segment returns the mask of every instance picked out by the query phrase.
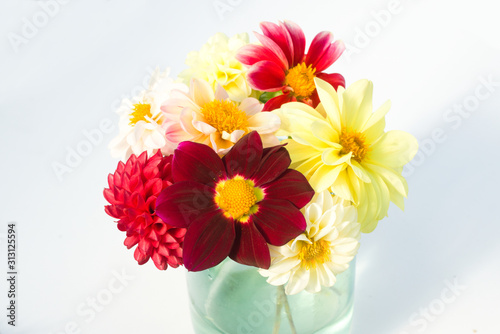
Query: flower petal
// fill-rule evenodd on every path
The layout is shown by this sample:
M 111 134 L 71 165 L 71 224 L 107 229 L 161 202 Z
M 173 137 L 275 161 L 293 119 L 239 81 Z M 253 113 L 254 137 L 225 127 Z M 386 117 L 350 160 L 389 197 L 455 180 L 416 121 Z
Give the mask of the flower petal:
M 241 47 L 236 56 L 237 60 L 246 65 L 251 66 L 259 62 L 264 60 L 269 61 L 274 63 L 281 68 L 282 61 L 277 55 L 267 48 L 261 45 L 250 45 L 252 44 Z
M 282 246 L 305 231 L 307 225 L 304 216 L 296 206 L 287 200 L 265 199 L 258 203 L 259 208 L 257 212 L 251 216 L 251 219 L 255 225 L 262 234 L 268 243 L 275 246 Z
M 282 68 L 286 70 L 289 68 L 289 64 L 287 58 L 287 57 L 284 52 L 277 43 L 270 38 L 266 36 L 261 34 L 255 33 L 255 35 L 262 45 L 267 48 L 271 51 L 280 59 L 280 63 L 277 64 L 282 66 Z
M 325 81 L 331 84 L 336 91 L 339 86 L 345 87 L 345 79 L 341 74 L 337 73 L 333 73 L 329 74 L 325 73 L 317 73 L 316 77 Z
M 214 189 L 200 183 L 191 181 L 183 181 L 171 185 L 162 191 L 156 200 L 156 213 L 165 223 L 175 227 L 188 227 L 194 219 L 213 210 L 218 209 L 213 199 L 215 195 Z
M 198 106 L 202 106 L 214 100 L 214 93 L 212 87 L 206 81 L 195 78 L 191 80 L 190 93 L 193 100 Z
M 279 179 L 267 184 L 263 187 L 266 199 L 287 200 L 293 203 L 299 209 L 305 206 L 311 199 L 314 195 L 314 191 L 307 180 L 304 175 L 297 171 L 296 170 L 288 169 Z
M 321 61 L 321 57 L 325 51 L 329 48 L 330 44 L 333 39 L 333 34 L 327 31 L 323 31 L 318 33 L 312 41 L 305 59 L 305 63 L 308 65 L 312 65 L 315 69 L 317 65 Z
M 305 36 L 302 30 L 298 25 L 291 21 L 286 21 L 285 19 L 284 24 L 290 35 L 293 43 L 294 56 L 293 65 L 295 65 L 303 61 L 305 48 L 306 40 Z
M 263 105 L 257 99 L 253 98 L 246 98 L 240 103 L 239 108 L 239 109 L 243 110 L 247 116 L 250 117 L 257 114 L 262 111 Z
M 264 106 L 263 111 L 272 111 L 280 108 L 283 104 L 294 101 L 295 99 L 292 94 L 290 94 L 286 93 L 272 98 L 266 102 Z
M 386 133 L 372 146 L 372 150 L 369 154 L 369 161 L 382 166 L 386 166 L 394 168 L 400 168 L 413 159 L 418 150 L 418 142 L 412 135 L 403 131 L 393 130 Z
M 284 147 L 280 146 L 274 146 L 276 147 L 267 148 L 263 151 L 262 158 L 259 166 L 252 178 L 256 186 L 259 186 L 275 180 L 280 176 L 287 170 L 290 165 L 291 161 L 290 156 L 288 152 Z
M 190 226 L 186 233 L 183 248 L 183 258 L 185 267 L 191 271 L 201 271 L 215 266 L 221 262 L 229 255 L 235 239 L 235 231 L 233 222 L 224 217 L 223 212 L 219 210 L 207 215 L 201 216 L 195 221 Z
M 340 56 L 344 52 L 346 47 L 342 41 L 338 40 L 328 46 L 320 57 L 315 67 L 317 72 L 321 72 L 331 66 Z
M 249 70 L 247 74 L 247 79 L 249 83 L 254 89 L 264 91 L 278 91 L 282 89 L 284 85 L 285 79 L 285 72 L 283 68 L 273 62 L 264 60 L 257 63 L 252 66 Z
M 289 65 L 293 64 L 293 58 L 294 53 L 292 40 L 287 29 L 274 23 L 268 22 L 261 22 L 260 26 L 265 36 L 269 37 L 272 40 L 279 46 L 285 55 Z
M 237 175 L 240 175 L 246 178 L 250 178 L 254 174 L 261 162 L 263 149 L 261 139 L 259 135 L 256 131 L 252 131 L 238 141 L 226 155 L 222 159 L 224 165 L 225 165 L 228 177 L 232 178 Z
M 230 253 L 230 257 L 235 261 L 242 264 L 265 269 L 269 268 L 271 261 L 269 248 L 264 238 L 251 221 L 244 223 L 237 223 L 235 227 L 236 235 L 234 244 Z
M 225 169 L 221 159 L 219 157 L 209 146 L 202 144 L 190 142 L 182 142 L 175 151 L 172 166 L 172 174 L 175 182 L 190 180 L 209 185 L 213 185 L 220 179 L 226 176 Z

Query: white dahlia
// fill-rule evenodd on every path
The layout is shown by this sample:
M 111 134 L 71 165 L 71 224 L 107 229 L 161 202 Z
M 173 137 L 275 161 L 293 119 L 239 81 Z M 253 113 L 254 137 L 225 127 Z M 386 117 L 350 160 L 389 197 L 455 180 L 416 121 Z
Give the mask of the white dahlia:
M 359 247 L 360 231 L 360 225 L 357 221 L 357 212 L 355 207 L 339 197 L 333 196 L 327 190 L 316 194 L 312 201 L 301 210 L 307 222 L 307 227 L 305 232 L 282 247 L 270 246 L 272 263 L 268 270 L 260 269 L 261 276 L 267 277 L 267 282 L 273 285 L 278 286 L 286 284 L 285 289 L 286 294 L 291 295 L 296 294 L 303 290 L 313 293 L 319 292 L 322 287 L 330 287 L 335 284 L 337 275 L 348 269 L 350 261 L 354 259 Z
M 110 142 L 109 147 L 111 151 L 111 155 L 124 161 L 128 159 L 131 154 L 139 155 L 147 150 L 149 156 L 160 150 L 165 154 L 171 154 L 175 148 L 172 143 L 168 142 L 165 136 L 165 130 L 162 126 L 164 118 L 160 108 L 163 102 L 168 99 L 172 90 L 176 90 L 187 91 L 187 87 L 183 84 L 179 83 L 175 83 L 173 79 L 169 77 L 169 68 L 164 72 L 160 72 L 159 68 L 156 68 L 150 80 L 149 86 L 138 95 L 131 99 L 125 98 L 122 103 L 117 112 L 120 116 L 119 127 L 120 134 Z

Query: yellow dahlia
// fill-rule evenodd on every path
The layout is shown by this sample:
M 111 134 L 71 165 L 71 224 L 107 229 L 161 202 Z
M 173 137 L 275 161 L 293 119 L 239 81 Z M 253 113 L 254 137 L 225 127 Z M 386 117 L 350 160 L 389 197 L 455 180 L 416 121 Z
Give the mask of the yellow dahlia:
M 402 131 L 385 131 L 385 114 L 391 109 L 389 100 L 373 113 L 372 108 L 372 99 L 373 85 L 371 81 L 361 80 L 353 84 L 346 89 L 340 86 L 337 91 L 325 81 L 316 78 L 316 85 L 321 103 L 314 109 L 306 104 L 294 102 L 286 104 L 274 112 L 282 119 L 282 134 L 290 136 L 287 149 L 290 153 L 292 161 L 291 167 L 303 173 L 308 179 L 312 187 L 318 192 L 328 189 L 336 195 L 352 202 L 357 208 L 362 232 L 368 233 L 374 230 L 380 220 L 386 216 L 391 201 L 403 210 L 408 191 L 407 183 L 401 174 L 403 166 L 413 158 L 418 149 L 418 143 L 412 135 Z

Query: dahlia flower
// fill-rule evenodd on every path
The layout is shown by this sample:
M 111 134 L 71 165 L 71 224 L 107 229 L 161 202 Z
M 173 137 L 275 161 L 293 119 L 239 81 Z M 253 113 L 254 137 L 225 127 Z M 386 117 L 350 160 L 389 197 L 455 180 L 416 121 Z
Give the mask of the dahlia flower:
M 287 145 L 292 161 L 292 167 L 305 175 L 317 193 L 329 188 L 336 195 L 353 202 L 357 209 L 362 232 L 368 233 L 374 230 L 379 220 L 386 216 L 391 201 L 403 210 L 408 190 L 406 181 L 401 175 L 403 166 L 413 158 L 418 149 L 418 143 L 413 136 L 402 131 L 393 131 L 385 132 L 385 115 L 391 106 L 389 101 L 382 105 L 376 112 L 372 114 L 372 101 L 373 83 L 367 80 L 361 80 L 346 88 L 340 87 L 337 91 L 325 81 L 316 78 L 316 85 L 321 103 L 316 109 L 302 103 L 291 103 L 283 105 L 280 109 L 275 111 L 282 119 L 284 134 L 292 136 Z
M 205 144 L 211 147 L 220 155 L 224 154 L 244 135 L 254 130 L 259 133 L 265 147 L 273 146 L 280 143 L 274 133 L 279 129 L 280 119 L 276 115 L 261 112 L 262 104 L 254 98 L 246 98 L 240 104 L 232 101 L 225 90 L 219 85 L 214 93 L 212 88 L 206 81 L 198 79 L 192 79 L 189 94 L 177 92 L 170 99 L 166 100 L 162 107 L 164 113 L 167 141 L 178 144 L 183 141 L 191 141 Z
M 262 45 L 249 45 L 242 47 L 236 57 L 243 64 L 250 66 L 247 76 L 250 84 L 254 89 L 269 92 L 282 91 L 283 94 L 270 99 L 265 105 L 264 110 L 269 111 L 279 108 L 283 103 L 294 101 L 300 101 L 316 107 L 318 100 L 314 78 L 320 78 L 330 83 L 336 88 L 340 86 L 345 86 L 345 80 L 339 73 L 329 74 L 323 72 L 335 62 L 346 48 L 341 40 L 332 43 L 333 34 L 325 31 L 316 35 L 311 44 L 306 55 L 305 52 L 306 40 L 302 29 L 293 22 L 286 21 L 277 25 L 270 22 L 262 22 L 260 26 L 264 35 L 255 33 Z
M 268 270 L 258 270 L 264 277 L 268 277 L 267 282 L 277 286 L 286 284 L 285 292 L 290 295 L 296 294 L 304 289 L 312 294 L 320 291 L 322 287 L 332 287 L 336 281 L 336 276 L 346 270 L 356 254 L 359 247 L 360 231 L 360 225 L 357 221 L 357 215 L 355 207 L 336 196 L 332 197 L 329 191 L 326 190 L 315 195 L 312 201 L 301 210 L 304 214 L 307 223 L 307 227 L 305 232 L 281 247 L 270 246 L 272 257 L 272 264 Z
M 158 269 L 165 270 L 169 266 L 175 268 L 183 264 L 182 253 L 182 245 L 186 230 L 183 228 L 173 227 L 164 222 L 156 213 L 156 200 L 161 191 L 169 187 L 172 183 L 171 167 L 172 156 L 163 157 L 160 151 L 148 158 L 148 153 L 144 152 L 137 158 L 133 153 L 125 163 L 119 162 L 117 169 L 114 174 L 109 174 L 108 179 L 109 188 L 104 190 L 104 196 L 110 205 L 105 206 L 106 213 L 119 220 L 117 226 L 119 230 L 126 232 L 125 246 L 129 249 L 137 245 L 134 254 L 135 259 L 141 265 L 147 262 L 151 258 Z
M 299 209 L 309 202 L 315 193 L 303 175 L 294 170 L 288 169 L 290 159 L 287 151 L 282 145 L 264 149 L 258 133 L 254 131 L 241 139 L 222 159 L 206 145 L 190 142 L 182 142 L 174 153 L 172 172 L 175 183 L 160 194 L 157 201 L 157 214 L 168 224 L 181 228 L 187 228 L 183 249 L 185 266 L 190 271 L 200 271 L 215 266 L 228 256 L 239 263 L 267 269 L 271 262 L 268 244 L 279 246 L 283 245 L 303 232 L 306 227 L 305 219 Z
M 175 148 L 172 144 L 167 141 L 165 137 L 165 131 L 162 126 L 163 122 L 163 115 L 160 109 L 161 105 L 169 96 L 173 89 L 187 91 L 187 87 L 180 83 L 174 83 L 173 79 L 169 77 L 169 69 L 162 73 L 157 68 L 152 75 L 148 88 L 130 100 L 126 98 L 123 100 L 121 105 L 117 112 L 120 116 L 119 127 L 120 134 L 110 142 L 109 147 L 114 158 L 119 158 L 123 161 L 127 160 L 131 154 L 139 155 L 146 150 L 150 156 L 157 151 L 160 150 L 167 155 L 172 153 Z
M 240 102 L 251 95 L 252 90 L 247 81 L 246 76 L 247 69 L 235 57 L 238 50 L 249 42 L 249 38 L 247 33 L 237 34 L 230 38 L 222 33 L 217 33 L 209 39 L 207 43 L 198 51 L 190 52 L 187 57 L 186 62 L 189 68 L 179 74 L 179 77 L 184 83 L 189 84 L 192 78 L 199 78 L 208 82 L 214 91 L 220 84 L 226 91 L 232 101 Z

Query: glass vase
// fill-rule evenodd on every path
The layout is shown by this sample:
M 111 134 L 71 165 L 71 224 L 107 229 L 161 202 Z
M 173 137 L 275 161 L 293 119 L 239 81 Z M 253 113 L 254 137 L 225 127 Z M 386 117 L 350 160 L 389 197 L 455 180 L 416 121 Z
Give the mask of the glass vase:
M 217 266 L 201 272 L 187 272 L 187 281 L 190 298 L 191 315 L 194 329 L 196 334 L 275 334 L 279 333 L 302 334 L 349 334 L 353 310 L 353 300 L 355 269 L 355 259 L 350 264 L 349 269 L 337 276 L 337 280 L 334 286 L 330 288 L 324 288 L 318 293 L 313 294 L 305 291 L 289 296 L 285 295 L 283 287 L 272 286 L 266 282 L 266 278 L 259 274 L 257 268 L 242 265 L 227 259 Z

